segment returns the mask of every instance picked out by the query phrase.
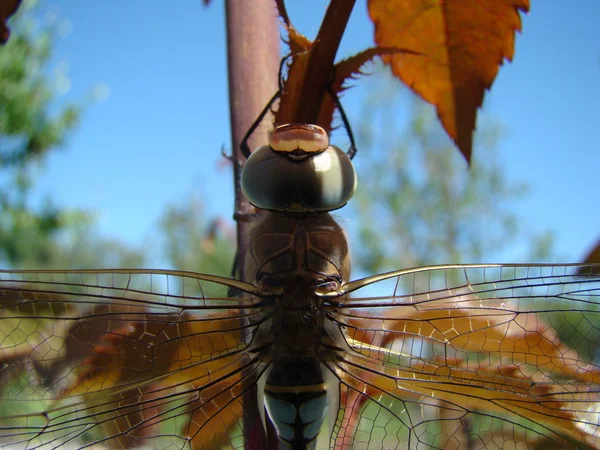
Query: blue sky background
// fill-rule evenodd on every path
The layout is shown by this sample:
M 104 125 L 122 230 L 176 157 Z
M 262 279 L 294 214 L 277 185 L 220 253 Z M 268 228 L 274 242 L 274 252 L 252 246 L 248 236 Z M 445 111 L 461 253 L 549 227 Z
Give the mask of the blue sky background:
M 224 5 L 216 0 L 207 9 L 197 0 L 171 2 L 143 0 L 70 1 L 54 2 L 43 0 L 42 10 L 49 6 L 70 23 L 70 34 L 57 42 L 55 63 L 62 69 L 67 64 L 70 87 L 63 100 L 81 100 L 99 85 L 109 93 L 105 101 L 88 107 L 80 125 L 63 150 L 52 153 L 34 191 L 37 200 L 49 195 L 58 206 L 83 208 L 97 212 L 99 231 L 104 235 L 117 237 L 135 245 L 148 245 L 166 206 L 193 194 L 206 197 L 207 213 L 228 218 L 232 215 L 233 194 L 230 170 L 218 170 L 221 145 L 229 145 Z M 554 229 L 558 254 L 579 261 L 600 236 L 600 191 L 597 180 L 600 164 L 600 113 L 600 30 L 597 26 L 600 4 L 598 0 L 532 0 L 532 12 L 523 18 L 523 33 L 517 36 L 515 61 L 504 65 L 484 104 L 484 115 L 501 122 L 505 131 L 499 144 L 501 160 L 510 179 L 530 184 L 531 194 L 514 207 L 531 229 Z M 358 0 L 337 58 L 346 57 L 373 44 L 372 27 L 366 13 L 366 1 Z M 317 33 L 327 2 L 322 0 L 287 1 L 291 19 L 300 31 L 312 39 Z M 360 121 L 360 106 L 367 93 L 360 82 L 342 98 L 351 122 Z M 360 166 L 360 154 L 354 161 Z

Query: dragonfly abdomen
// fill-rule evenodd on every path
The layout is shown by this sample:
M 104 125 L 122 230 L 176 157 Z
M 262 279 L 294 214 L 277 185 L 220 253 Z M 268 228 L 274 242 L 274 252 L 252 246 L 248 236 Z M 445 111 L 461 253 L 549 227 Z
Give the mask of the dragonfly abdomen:
M 323 425 L 328 406 L 327 393 L 318 361 L 312 358 L 285 359 L 287 361 L 280 361 L 275 363 L 269 375 L 264 391 L 264 400 L 269 416 L 277 429 L 282 450 L 310 450 L 315 448 L 317 437 Z

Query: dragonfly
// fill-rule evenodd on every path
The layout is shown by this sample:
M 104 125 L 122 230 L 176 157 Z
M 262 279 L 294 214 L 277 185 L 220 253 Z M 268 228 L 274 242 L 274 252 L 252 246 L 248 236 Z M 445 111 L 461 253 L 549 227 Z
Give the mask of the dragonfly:
M 243 168 L 241 185 L 250 202 L 262 211 L 251 231 L 250 244 L 240 262 L 244 280 L 176 270 L 140 270 L 0 271 L 0 446 L 9 449 L 110 448 L 202 449 L 267 448 L 267 443 L 248 442 L 263 435 L 244 428 L 244 415 L 257 413 L 264 427 L 272 422 L 280 449 L 443 449 L 600 448 L 600 266 L 592 264 L 455 264 L 404 269 L 352 280 L 350 250 L 343 230 L 330 213 L 348 203 L 356 187 L 356 176 L 349 154 L 330 144 L 327 133 L 316 125 L 290 124 L 277 127 L 266 144 L 251 153 Z M 259 412 L 246 410 L 243 399 L 255 387 Z

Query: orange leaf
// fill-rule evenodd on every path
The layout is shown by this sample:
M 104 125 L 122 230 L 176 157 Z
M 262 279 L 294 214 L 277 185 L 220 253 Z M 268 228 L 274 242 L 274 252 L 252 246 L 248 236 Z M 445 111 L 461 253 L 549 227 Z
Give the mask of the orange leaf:
M 384 61 L 391 66 L 393 73 L 425 100 L 436 106 L 438 115 L 449 136 L 453 139 L 465 157 L 470 160 L 472 144 L 472 134 L 475 127 L 477 108 L 481 106 L 485 89 L 490 88 L 504 59 L 512 60 L 514 50 L 514 33 L 522 28 L 519 11 L 528 11 L 530 0 L 369 0 L 368 5 L 370 16 L 375 25 L 375 41 L 379 46 L 406 48 L 422 54 L 418 55 L 401 53 L 384 57 Z
M 372 318 L 349 319 L 347 323 L 351 326 L 348 332 L 348 336 L 365 344 L 376 345 L 374 349 L 365 348 L 358 350 L 363 354 L 379 360 L 386 354 L 379 354 L 378 347 L 389 348 L 398 340 L 407 337 L 419 337 L 445 344 L 459 351 L 466 352 L 486 352 L 496 354 L 503 363 L 517 364 L 533 364 L 541 370 L 569 377 L 585 383 L 600 383 L 600 367 L 582 361 L 575 349 L 571 349 L 560 341 L 555 330 L 534 314 L 517 313 L 501 306 L 502 301 L 486 300 L 486 308 L 479 307 L 475 300 L 471 308 L 458 308 L 450 302 L 440 299 L 428 303 L 425 309 L 420 310 L 411 305 L 399 305 L 394 311 L 393 317 L 379 317 L 376 312 Z M 377 329 L 375 322 L 382 323 L 380 330 L 389 330 L 394 332 L 380 332 L 364 331 Z M 468 302 L 462 301 L 461 306 L 468 306 Z
M 543 405 L 551 410 L 564 432 L 575 438 L 596 444 L 595 432 L 585 429 L 582 434 L 578 422 L 585 422 L 597 399 L 597 393 L 589 389 L 589 385 L 600 383 L 600 368 L 583 360 L 576 350 L 562 343 L 554 329 L 534 313 L 521 313 L 510 310 L 510 304 L 506 305 L 503 299 L 486 299 L 484 309 L 480 299 L 470 300 L 468 293 L 458 302 L 444 298 L 417 304 L 402 304 L 384 313 L 374 310 L 360 313 L 360 317 L 349 314 L 346 332 L 352 348 L 361 354 L 385 363 L 390 356 L 389 349 L 410 349 L 415 338 L 445 346 L 444 357 L 437 355 L 422 356 L 418 354 L 406 361 L 408 371 L 439 377 L 440 382 L 445 379 L 452 384 L 456 380 L 465 385 L 455 392 L 460 393 L 482 383 L 486 388 L 517 393 L 522 396 L 543 399 Z M 345 399 L 348 403 L 341 420 L 345 432 L 335 439 L 340 445 L 354 433 L 358 426 L 366 399 L 365 395 L 375 398 L 379 395 L 376 383 L 377 375 L 373 372 L 357 369 L 355 375 L 368 382 L 362 391 L 347 391 Z M 468 437 L 462 428 L 462 417 L 442 421 L 446 426 L 443 431 L 447 443 L 461 444 Z M 472 354 L 479 353 L 487 357 L 467 361 L 461 358 L 450 357 L 451 349 Z M 410 398 L 415 392 L 411 389 L 401 395 L 405 399 Z M 522 441 L 527 442 L 527 436 L 521 436 Z
M 357 392 L 370 392 L 376 398 L 384 393 L 398 399 L 405 399 L 407 394 L 420 396 L 419 404 L 438 404 L 449 413 L 453 412 L 452 419 L 460 419 L 469 411 L 484 411 L 489 415 L 508 419 L 513 422 L 520 417 L 547 424 L 548 428 L 564 436 L 580 441 L 585 441 L 592 445 L 598 445 L 598 438 L 581 427 L 581 422 L 589 412 L 594 410 L 598 395 L 594 392 L 587 392 L 586 387 L 576 383 L 568 383 L 538 384 L 520 376 L 517 367 L 509 367 L 502 369 L 480 371 L 470 377 L 455 377 L 442 366 L 436 371 L 429 371 L 433 366 L 427 364 L 423 367 L 404 369 L 378 364 L 371 359 L 361 355 L 348 353 L 344 357 L 344 362 L 336 364 L 336 375 Z M 365 378 L 366 371 L 372 374 Z M 574 409 L 571 402 L 578 404 Z

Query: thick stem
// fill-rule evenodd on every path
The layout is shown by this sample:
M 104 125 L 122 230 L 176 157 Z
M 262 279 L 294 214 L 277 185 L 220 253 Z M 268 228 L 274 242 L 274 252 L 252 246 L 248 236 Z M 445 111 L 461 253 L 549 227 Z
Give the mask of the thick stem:
M 275 5 L 272 0 L 259 0 L 245 1 L 227 0 L 226 4 L 230 119 L 233 157 L 238 161 L 242 162 L 244 158 L 240 151 L 240 144 L 246 132 L 269 100 L 278 89 L 278 71 L 280 58 L 278 26 Z M 251 149 L 267 142 L 267 133 L 271 127 L 272 122 L 268 116 L 250 138 L 249 143 Z M 241 192 L 236 192 L 235 212 L 243 214 L 254 211 Z M 247 241 L 240 241 L 238 233 L 238 247 L 246 248 Z M 246 224 L 238 223 L 238 229 L 244 230 Z M 234 170 L 240 169 L 235 165 Z
M 331 0 L 311 52 L 299 105 L 297 109 L 298 113 L 297 121 L 303 123 L 316 123 L 324 96 L 326 87 L 331 80 L 335 57 L 342 37 L 356 0 Z
M 228 70 L 231 135 L 235 191 L 235 216 L 237 220 L 237 245 L 236 264 L 240 264 L 243 259 L 243 251 L 248 248 L 250 222 L 246 220 L 238 220 L 251 216 L 253 209 L 239 189 L 241 163 L 244 159 L 240 150 L 240 144 L 247 130 L 252 124 L 264 106 L 278 89 L 278 70 L 280 57 L 278 25 L 274 0 L 226 0 Z M 257 403 L 256 386 L 253 386 L 243 397 L 245 449 L 250 450 L 262 450 L 266 448 L 265 437 Z M 258 128 L 249 140 L 250 149 L 267 142 L 267 133 L 272 123 L 269 115 L 263 125 Z M 237 271 L 243 278 L 243 273 L 238 267 Z

